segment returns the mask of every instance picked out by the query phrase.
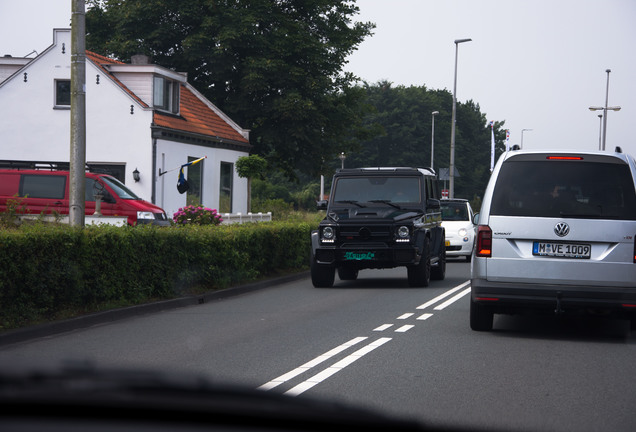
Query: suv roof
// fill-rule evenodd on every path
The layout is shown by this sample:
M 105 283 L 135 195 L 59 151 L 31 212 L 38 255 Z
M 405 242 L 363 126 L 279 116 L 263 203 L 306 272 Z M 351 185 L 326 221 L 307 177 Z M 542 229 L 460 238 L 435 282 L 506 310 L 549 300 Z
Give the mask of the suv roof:
M 427 176 L 436 176 L 435 172 L 430 168 L 401 167 L 400 167 L 366 167 L 362 168 L 345 168 L 336 170 L 336 175 L 349 174 L 363 174 L 367 175 L 369 174 L 373 175 L 377 174 L 382 175 L 389 174 L 413 174 L 417 172 Z

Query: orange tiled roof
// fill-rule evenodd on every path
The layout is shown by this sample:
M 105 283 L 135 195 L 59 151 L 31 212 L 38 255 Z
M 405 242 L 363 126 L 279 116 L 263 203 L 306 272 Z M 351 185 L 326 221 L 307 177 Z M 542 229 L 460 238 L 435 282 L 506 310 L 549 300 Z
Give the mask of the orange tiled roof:
M 186 87 L 186 86 L 180 85 L 180 116 L 175 116 L 163 113 L 159 111 L 154 111 L 154 121 L 155 125 L 168 128 L 226 139 L 245 143 L 249 143 L 246 139 Z
M 184 85 L 180 85 L 180 115 L 172 115 L 155 110 L 153 114 L 153 121 L 156 126 L 218 138 L 249 144 L 248 140 L 246 139 Z M 102 65 L 107 64 L 126 64 L 86 50 L 87 57 L 144 107 L 149 106 L 129 89 Z

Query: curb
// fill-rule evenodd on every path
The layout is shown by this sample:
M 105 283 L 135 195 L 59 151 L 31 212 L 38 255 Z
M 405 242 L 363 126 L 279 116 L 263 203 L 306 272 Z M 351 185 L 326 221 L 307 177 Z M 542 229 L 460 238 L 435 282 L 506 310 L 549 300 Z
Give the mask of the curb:
M 114 322 L 132 317 L 185 307 L 198 305 L 218 300 L 232 297 L 286 283 L 303 279 L 309 276 L 308 270 L 301 272 L 283 276 L 202 294 L 138 305 L 80 316 L 75 318 L 8 331 L 0 334 L 0 347 L 39 338 L 50 336 L 75 330 L 82 329 L 101 324 Z

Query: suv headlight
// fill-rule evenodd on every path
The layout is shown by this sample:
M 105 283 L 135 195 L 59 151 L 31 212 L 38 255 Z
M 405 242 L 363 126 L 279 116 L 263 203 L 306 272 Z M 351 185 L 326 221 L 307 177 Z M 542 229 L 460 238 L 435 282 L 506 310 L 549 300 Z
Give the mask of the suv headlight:
M 154 213 L 151 212 L 139 211 L 137 213 L 137 219 L 154 219 Z
M 410 228 L 407 226 L 400 226 L 397 231 L 397 236 L 399 237 L 395 240 L 398 242 L 408 242 L 410 239 Z
M 467 230 L 464 228 L 460 228 L 462 229 L 459 229 L 458 233 L 460 237 L 462 237 L 466 235 L 467 234 Z
M 335 240 L 335 231 L 333 227 L 327 226 L 322 229 L 322 241 L 325 242 L 333 243 Z

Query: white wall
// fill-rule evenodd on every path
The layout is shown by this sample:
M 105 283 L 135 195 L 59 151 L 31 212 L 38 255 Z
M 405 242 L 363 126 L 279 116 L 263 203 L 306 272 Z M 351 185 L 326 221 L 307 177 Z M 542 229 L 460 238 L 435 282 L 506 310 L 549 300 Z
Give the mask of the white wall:
M 157 168 L 163 171 L 174 170 L 156 178 L 156 204 L 163 208 L 170 218 L 180 208 L 186 205 L 186 194 L 179 194 L 176 187 L 180 166 L 188 162 L 189 157 L 198 158 L 208 156 L 205 160 L 199 163 L 203 166 L 202 204 L 211 208 L 218 209 L 220 190 L 220 170 L 221 162 L 228 162 L 234 164 L 239 157 L 246 156 L 246 153 L 232 150 L 212 148 L 186 144 L 179 144 L 169 141 L 157 139 Z M 233 187 L 233 214 L 238 212 L 247 213 L 247 179 L 238 177 L 234 168 Z M 183 170 L 187 178 L 187 167 Z

